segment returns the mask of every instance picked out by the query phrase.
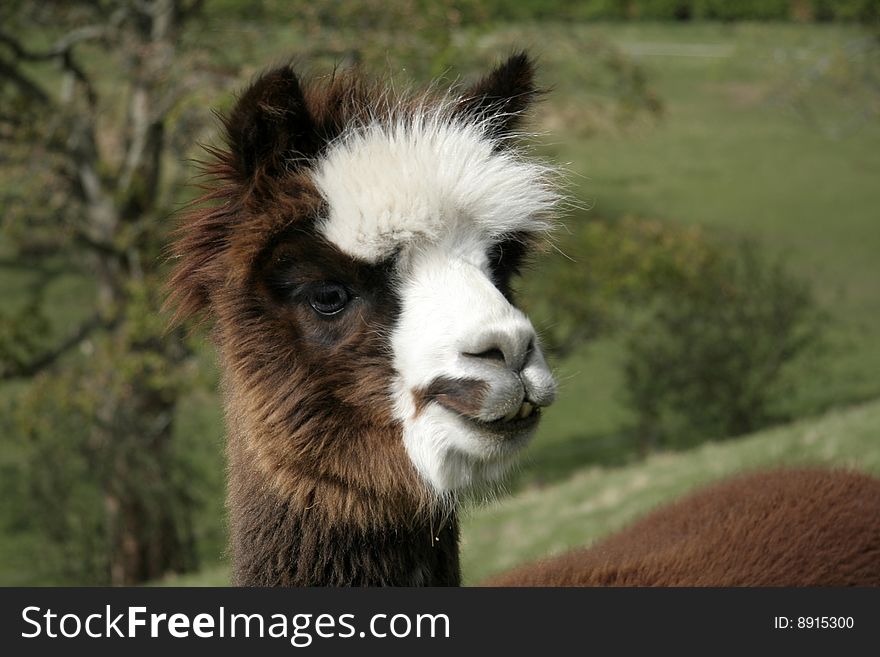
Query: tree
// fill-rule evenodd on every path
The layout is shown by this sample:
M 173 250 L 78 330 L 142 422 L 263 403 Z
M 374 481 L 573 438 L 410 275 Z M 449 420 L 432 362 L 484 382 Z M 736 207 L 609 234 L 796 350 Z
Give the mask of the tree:
M 197 54 L 182 55 L 178 47 L 184 25 L 198 15 L 202 0 L 79 0 L 75 2 L 33 2 L 0 9 L 0 161 L 4 171 L 2 193 L 5 266 L 24 267 L 31 283 L 18 301 L 0 312 L 0 379 L 31 379 L 12 418 L 31 469 L 24 485 L 30 525 L 48 537 L 63 570 L 79 582 L 132 584 L 196 565 L 191 519 L 196 504 L 187 486 L 185 464 L 172 441 L 177 400 L 188 380 L 191 349 L 183 332 L 166 333 L 160 313 L 164 237 L 185 169 L 174 163 L 195 139 L 193 125 L 181 103 L 196 89 L 222 75 L 201 66 Z M 62 318 L 46 303 L 47 289 L 60 280 L 78 280 L 81 298 Z

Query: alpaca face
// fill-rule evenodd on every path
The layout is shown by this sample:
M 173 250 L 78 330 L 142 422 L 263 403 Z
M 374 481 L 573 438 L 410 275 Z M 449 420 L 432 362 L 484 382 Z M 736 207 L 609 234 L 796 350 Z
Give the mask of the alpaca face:
M 327 205 L 318 227 L 327 240 L 352 257 L 364 263 L 393 262 L 394 292 L 401 302 L 390 340 L 395 377 L 391 387 L 396 417 L 402 422 L 405 448 L 420 474 L 438 494 L 458 490 L 497 476 L 507 468 L 513 455 L 533 434 L 541 408 L 553 402 L 556 387 L 528 318 L 510 302 L 509 283 L 529 242 L 548 229 L 546 217 L 556 198 L 543 167 L 525 161 L 510 151 L 499 151 L 481 123 L 470 123 L 423 110 L 414 116 L 401 118 L 388 125 L 375 124 L 352 131 L 336 141 L 316 167 L 314 180 Z
M 230 433 L 247 437 L 249 457 L 280 486 L 300 478 L 362 490 L 384 499 L 420 488 L 438 497 L 500 476 L 534 432 L 541 408 L 552 402 L 556 387 L 528 318 L 513 305 L 509 283 L 531 245 L 544 239 L 557 197 L 548 167 L 526 160 L 509 140 L 519 116 L 535 93 L 528 59 L 517 55 L 461 95 L 403 101 L 350 76 L 303 85 L 287 66 L 262 76 L 244 93 L 226 122 L 229 151 L 218 151 L 215 172 L 226 184 L 209 196 L 222 200 L 218 206 L 193 215 L 183 229 L 172 289 L 182 313 L 210 309 L 218 322 L 215 332 L 223 360 Z

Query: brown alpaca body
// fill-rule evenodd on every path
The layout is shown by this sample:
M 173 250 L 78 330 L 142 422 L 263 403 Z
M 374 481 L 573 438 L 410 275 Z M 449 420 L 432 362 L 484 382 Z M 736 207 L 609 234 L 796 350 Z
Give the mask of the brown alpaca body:
M 805 469 L 762 472 L 737 477 L 701 489 L 679 501 L 664 506 L 592 547 L 515 569 L 485 582 L 489 586 L 838 586 L 866 585 L 880 586 L 880 480 L 853 472 Z

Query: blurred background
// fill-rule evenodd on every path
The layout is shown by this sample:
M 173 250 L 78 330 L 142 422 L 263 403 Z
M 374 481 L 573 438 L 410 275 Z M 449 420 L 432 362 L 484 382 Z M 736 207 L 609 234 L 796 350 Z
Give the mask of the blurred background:
M 520 297 L 551 350 L 562 390 L 518 472 L 507 482 L 508 495 L 475 503 L 465 516 L 462 550 L 466 583 L 526 560 L 592 542 L 673 496 L 728 473 L 775 464 L 824 463 L 880 471 L 880 0 L 364 0 L 22 0 L 2 3 L 0 18 L 0 584 L 226 584 L 229 570 L 225 552 L 223 429 L 214 356 L 204 330 L 168 332 L 162 311 L 165 249 L 178 212 L 195 196 L 201 145 L 218 143 L 218 123 L 211 110 L 229 108 L 235 91 L 266 66 L 293 58 L 318 73 L 342 64 L 392 76 L 401 85 L 476 75 L 513 50 L 525 47 L 539 58 L 540 83 L 552 91 L 531 115 L 534 153 L 565 166 L 571 203 L 555 248 L 537 259 L 520 286 Z

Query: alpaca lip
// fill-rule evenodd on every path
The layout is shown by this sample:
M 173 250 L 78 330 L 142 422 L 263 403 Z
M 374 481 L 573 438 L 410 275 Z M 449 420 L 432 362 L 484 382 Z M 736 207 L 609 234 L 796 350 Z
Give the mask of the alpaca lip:
M 467 418 L 479 425 L 487 427 L 499 432 L 510 433 L 518 433 L 522 430 L 534 427 L 540 421 L 540 408 L 534 407 L 523 417 L 517 416 L 511 419 L 507 419 L 507 416 L 493 421 L 487 422 L 477 419 Z
M 539 422 L 542 408 L 527 401 L 512 412 L 500 418 L 488 421 L 465 414 L 437 400 L 438 404 L 481 431 L 506 438 L 517 437 L 534 428 Z
M 528 416 L 509 420 L 503 418 L 488 422 L 470 417 L 464 418 L 482 434 L 489 436 L 493 439 L 502 441 L 510 446 L 522 446 L 530 438 L 540 419 L 540 410 L 536 407 Z

